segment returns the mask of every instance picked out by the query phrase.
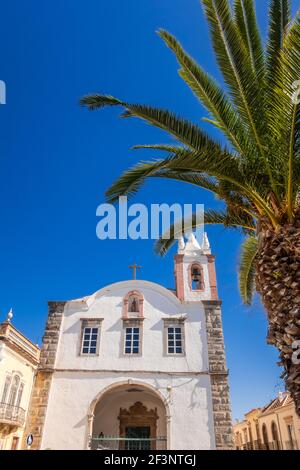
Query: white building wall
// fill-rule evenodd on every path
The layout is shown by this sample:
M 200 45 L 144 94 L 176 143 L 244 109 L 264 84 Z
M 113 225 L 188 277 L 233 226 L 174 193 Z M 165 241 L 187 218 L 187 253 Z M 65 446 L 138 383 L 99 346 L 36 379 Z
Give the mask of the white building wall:
M 165 374 L 154 375 L 137 373 L 133 376 L 128 374 L 112 374 L 108 372 L 55 372 L 53 379 L 50 393 L 42 444 L 42 449 L 50 448 L 55 450 L 66 449 L 87 449 L 88 433 L 88 420 L 89 408 L 96 396 L 107 387 L 119 384 L 129 380 L 138 385 L 146 384 L 158 390 L 165 399 L 170 410 L 169 439 L 170 449 L 183 449 L 187 450 L 208 449 L 215 449 L 209 379 L 207 375 L 171 377 Z M 118 406 L 129 405 L 130 399 L 134 405 L 135 396 L 123 402 Z M 112 411 L 112 421 L 116 422 L 116 410 L 113 406 Z M 112 426 L 112 431 L 118 433 L 116 428 Z M 171 393 L 166 389 L 171 385 Z
M 208 363 L 204 307 L 201 302 L 181 303 L 173 293 L 154 283 L 143 281 L 126 281 L 111 285 L 97 292 L 92 296 L 67 303 L 64 310 L 54 372 L 52 379 L 41 448 L 62 449 L 86 449 L 88 440 L 88 416 L 91 403 L 106 387 L 128 380 L 142 384 L 147 384 L 161 393 L 169 407 L 170 419 L 168 438 L 170 449 L 211 449 L 215 447 L 210 382 L 208 372 Z M 123 355 L 123 323 L 122 316 L 123 298 L 130 290 L 137 290 L 144 295 L 144 313 L 142 355 L 137 357 Z M 164 347 L 164 317 L 177 319 L 185 315 L 185 356 L 167 356 Z M 82 319 L 102 318 L 99 356 L 80 356 L 81 325 Z M 116 409 L 112 409 L 112 417 L 116 418 Z M 118 404 L 123 407 L 123 403 Z
M 153 283 L 142 281 L 125 281 L 113 285 L 101 290 L 85 302 L 81 300 L 67 303 L 64 313 L 55 367 L 59 369 L 122 370 L 167 371 L 177 372 L 208 371 L 208 361 L 206 347 L 206 335 L 204 309 L 201 302 L 187 303 L 182 304 L 172 292 Z M 126 294 L 133 289 L 140 291 L 144 296 L 144 313 L 142 355 L 137 357 L 131 356 L 124 357 L 122 337 L 123 330 L 122 311 L 123 299 Z M 163 318 L 177 318 L 186 314 L 185 329 L 186 354 L 182 357 L 164 356 Z M 80 356 L 81 320 L 89 318 L 103 318 L 101 329 L 99 356 Z

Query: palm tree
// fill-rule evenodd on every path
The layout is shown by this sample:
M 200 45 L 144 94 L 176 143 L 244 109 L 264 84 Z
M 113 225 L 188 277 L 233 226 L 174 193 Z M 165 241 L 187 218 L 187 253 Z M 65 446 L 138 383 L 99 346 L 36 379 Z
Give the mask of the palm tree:
M 296 364 L 294 347 L 300 336 L 300 109 L 298 97 L 300 73 L 300 14 L 292 20 L 290 0 L 270 0 L 268 41 L 263 45 L 257 22 L 254 0 L 233 0 L 233 7 L 229 0 L 201 0 L 209 27 L 216 58 L 225 83 L 225 89 L 188 55 L 175 37 L 165 30 L 160 30 L 158 34 L 175 55 L 179 64 L 179 74 L 209 113 L 205 120 L 224 134 L 227 140 L 226 145 L 210 137 L 201 127 L 166 110 L 138 104 L 131 104 L 111 96 L 96 94 L 83 97 L 80 103 L 92 110 L 109 106 L 119 106 L 125 108 L 122 117 L 137 117 L 165 131 L 178 142 L 173 145 L 140 145 L 135 148 L 148 148 L 165 153 L 165 158 L 141 162 L 124 173 L 107 192 L 108 201 L 114 202 L 122 195 L 133 195 L 148 177 L 169 178 L 189 183 L 212 192 L 226 204 L 223 211 L 207 210 L 203 221 L 207 224 L 222 224 L 227 227 L 240 228 L 245 234 L 239 270 L 239 284 L 243 302 L 250 305 L 255 289 L 259 292 L 267 312 L 269 325 L 268 342 L 276 346 L 280 353 L 280 365 L 284 367 L 283 378 L 296 403 L 296 410 L 300 415 L 300 366 Z M 183 227 L 182 223 L 171 228 L 171 238 L 157 241 L 157 249 L 162 255 L 174 243 L 177 233 Z M 190 227 L 195 228 L 195 214 L 190 220 Z

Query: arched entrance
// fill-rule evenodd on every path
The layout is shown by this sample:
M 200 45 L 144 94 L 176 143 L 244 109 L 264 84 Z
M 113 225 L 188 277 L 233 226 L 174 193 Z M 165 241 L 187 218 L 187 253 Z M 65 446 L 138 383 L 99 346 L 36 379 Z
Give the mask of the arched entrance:
M 92 415 L 92 422 L 90 423 L 91 445 L 91 449 L 128 450 L 159 450 L 167 448 L 167 417 L 168 413 L 164 400 L 156 390 L 144 384 L 121 383 L 108 388 L 95 399 L 91 406 Z

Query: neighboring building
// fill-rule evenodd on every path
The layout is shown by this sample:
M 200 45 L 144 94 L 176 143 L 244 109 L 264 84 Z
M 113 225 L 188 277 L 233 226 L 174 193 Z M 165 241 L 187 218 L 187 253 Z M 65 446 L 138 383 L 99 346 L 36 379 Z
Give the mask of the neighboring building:
M 256 408 L 245 414 L 245 420 L 235 423 L 233 427 L 234 433 L 234 437 L 235 445 L 236 449 L 241 450 L 257 450 L 261 449 L 261 437 L 260 430 L 258 422 L 258 417 L 261 412 L 261 408 Z
M 241 450 L 300 450 L 300 418 L 296 412 L 294 403 L 288 392 L 280 392 L 278 397 L 271 401 L 267 406 L 253 410 L 245 415 L 245 420 L 241 422 L 237 422 L 234 426 L 234 436 L 236 449 Z
M 26 432 L 34 435 L 33 448 L 70 449 L 106 448 L 111 449 L 225 449 L 233 448 L 231 417 L 221 318 L 221 304 L 217 292 L 214 257 L 211 253 L 207 237 L 201 247 L 192 234 L 186 243 L 182 239 L 179 243 L 179 250 L 175 257 L 175 291 L 152 282 L 134 279 L 108 285 L 90 296 L 66 302 L 50 302 L 48 318 L 44 337 L 40 364 L 33 392 Z
M 9 312 L 7 320 L 0 325 L 0 449 L 4 450 L 16 450 L 22 448 L 22 440 L 27 412 L 30 399 L 35 372 L 39 361 L 39 348 L 30 341 L 23 335 L 11 324 L 12 312 Z

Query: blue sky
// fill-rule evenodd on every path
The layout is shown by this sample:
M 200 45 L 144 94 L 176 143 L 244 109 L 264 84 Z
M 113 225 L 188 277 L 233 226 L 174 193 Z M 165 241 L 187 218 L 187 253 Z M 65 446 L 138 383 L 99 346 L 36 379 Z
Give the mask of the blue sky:
M 92 113 L 78 106 L 78 100 L 82 95 L 93 92 L 109 93 L 124 99 L 168 108 L 199 123 L 205 112 L 178 76 L 176 60 L 155 33 L 160 26 L 175 34 L 185 47 L 210 72 L 219 77 L 209 42 L 208 30 L 198 0 L 43 0 L 11 0 L 2 2 L 0 40 L 1 49 L 0 78 L 7 84 L 7 104 L 0 107 L 0 319 L 4 319 L 9 308 L 14 307 L 14 324 L 33 340 L 41 343 L 46 316 L 48 300 L 66 300 L 86 295 L 109 283 L 130 278 L 129 264 L 136 262 L 143 266 L 141 277 L 173 288 L 173 250 L 163 259 L 154 254 L 152 241 L 101 241 L 96 238 L 96 207 L 104 201 L 104 191 L 121 172 L 139 159 L 150 157 L 149 152 L 129 150 L 134 144 L 168 142 L 168 138 L 161 132 L 137 120 L 120 120 L 116 109 Z M 223 300 L 223 317 L 225 340 L 230 377 L 233 418 L 240 417 L 251 408 L 265 404 L 281 387 L 276 349 L 266 345 L 266 318 L 258 298 L 250 309 L 243 306 L 237 289 L 237 266 L 241 237 L 238 233 L 220 228 L 207 228 L 212 247 L 217 257 L 217 271 L 220 296 Z M 133 201 L 147 204 L 167 202 L 203 203 L 207 207 L 219 207 L 213 197 L 203 191 L 175 182 L 149 181 Z M 267 0 L 258 0 L 259 20 L 265 36 Z

